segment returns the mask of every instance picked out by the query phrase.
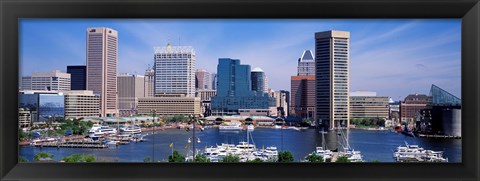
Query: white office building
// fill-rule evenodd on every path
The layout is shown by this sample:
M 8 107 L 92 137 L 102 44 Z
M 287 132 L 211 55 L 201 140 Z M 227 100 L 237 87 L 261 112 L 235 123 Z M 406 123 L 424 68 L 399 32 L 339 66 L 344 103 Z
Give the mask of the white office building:
M 189 97 L 195 97 L 195 66 L 196 56 L 193 47 L 189 46 L 173 46 L 167 43 L 167 46 L 154 48 L 155 53 L 154 57 L 155 61 L 155 95 L 164 94 L 183 94 Z
M 31 76 L 26 76 L 22 77 L 21 86 L 21 90 L 39 90 L 43 91 L 43 90 L 47 91 L 70 90 L 71 80 L 71 75 L 68 73 L 62 72 L 59 70 L 53 70 L 55 71 L 47 72 L 33 72 Z
M 65 119 L 71 119 L 71 118 L 75 119 L 89 117 L 100 117 L 100 95 L 93 95 L 93 91 L 85 90 L 72 90 L 70 91 L 61 91 L 65 97 Z

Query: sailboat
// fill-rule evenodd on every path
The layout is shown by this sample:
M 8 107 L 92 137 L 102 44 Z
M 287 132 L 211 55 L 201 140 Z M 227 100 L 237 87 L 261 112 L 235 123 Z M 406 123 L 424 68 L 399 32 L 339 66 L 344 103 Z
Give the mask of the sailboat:
M 317 146 L 314 152 L 313 152 L 305 157 L 305 159 L 310 155 L 314 154 L 322 157 L 324 162 L 326 162 L 326 160 L 330 160 L 332 158 L 333 152 L 327 148 L 326 141 L 325 142 L 325 137 L 324 135 L 328 132 L 326 132 L 322 130 L 318 132 L 322 134 L 322 146 Z
M 356 151 L 350 147 L 348 139 L 345 135 L 341 129 L 337 129 L 342 133 L 337 134 L 340 135 L 341 135 L 345 143 L 346 144 L 341 146 L 343 146 L 343 149 L 340 153 L 339 151 L 339 156 L 346 156 L 350 162 L 364 162 L 363 157 L 363 156 L 360 151 Z M 338 143 L 341 144 L 340 141 L 341 140 L 337 140 Z

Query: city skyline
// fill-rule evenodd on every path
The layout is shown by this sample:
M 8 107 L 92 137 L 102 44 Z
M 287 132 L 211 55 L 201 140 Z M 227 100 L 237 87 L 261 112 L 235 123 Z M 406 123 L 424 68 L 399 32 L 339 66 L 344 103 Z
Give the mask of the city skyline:
M 333 30 L 351 31 L 350 91 L 373 90 L 383 96 L 389 96 L 396 101 L 414 93 L 427 94 L 431 84 L 436 84 L 461 98 L 460 73 L 460 20 L 454 20 L 72 20 L 22 20 L 20 24 L 21 46 L 20 56 L 21 68 L 21 76 L 26 76 L 34 72 L 45 72 L 57 69 L 65 71 L 67 65 L 85 65 L 85 27 L 109 27 L 118 31 L 119 51 L 118 66 L 119 72 L 142 74 L 149 65 L 153 65 L 153 46 L 164 46 L 170 42 L 174 45 L 191 46 L 195 48 L 197 53 L 197 67 L 215 73 L 218 58 L 229 57 L 242 60 L 244 64 L 262 68 L 269 77 L 269 87 L 275 90 L 290 90 L 290 76 L 296 74 L 297 61 L 305 50 L 314 50 L 314 32 Z M 278 65 L 284 65 L 279 72 Z

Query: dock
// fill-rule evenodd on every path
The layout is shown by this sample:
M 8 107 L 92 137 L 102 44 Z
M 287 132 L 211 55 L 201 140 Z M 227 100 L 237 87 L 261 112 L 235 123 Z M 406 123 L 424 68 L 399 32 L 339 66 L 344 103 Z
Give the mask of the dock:
M 66 148 L 90 148 L 101 149 L 108 148 L 108 146 L 98 141 L 82 141 L 74 140 L 76 141 L 60 142 L 44 142 L 35 144 L 35 147 L 47 147 Z
M 461 139 L 461 136 L 457 136 L 443 135 L 432 135 L 422 134 L 417 135 L 420 137 L 429 138 L 441 138 L 456 139 Z
M 339 156 L 339 153 L 337 152 L 332 152 L 331 162 L 336 162 Z

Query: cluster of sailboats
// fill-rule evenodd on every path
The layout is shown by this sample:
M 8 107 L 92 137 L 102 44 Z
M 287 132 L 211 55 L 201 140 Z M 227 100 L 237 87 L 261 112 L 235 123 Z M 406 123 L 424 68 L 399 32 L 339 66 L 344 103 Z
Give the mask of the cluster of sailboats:
M 337 158 L 342 156 L 346 157 L 349 162 L 364 162 L 363 156 L 361 152 L 360 151 L 356 151 L 349 146 L 348 139 L 343 135 L 345 134 L 340 133 L 337 135 L 341 135 L 345 143 L 340 151 L 339 148 L 332 150 L 327 149 L 327 146 L 325 141 L 324 134 L 326 134 L 326 132 L 320 132 L 322 135 L 322 146 L 318 147 L 316 147 L 316 150 L 305 157 L 305 162 L 307 161 L 307 157 L 311 155 L 315 155 L 320 156 L 322 157 L 324 162 L 337 160 Z M 340 140 L 337 140 L 340 146 Z
M 257 159 L 264 161 L 276 161 L 278 154 L 277 148 L 274 146 L 266 147 L 268 148 L 257 149 L 255 145 L 247 142 L 239 142 L 239 145 L 222 143 L 223 144 L 205 148 L 205 149 L 203 154 L 212 162 L 222 162 L 224 158 L 230 155 L 238 157 L 240 162 L 244 162 L 251 161 Z
M 398 146 L 394 152 L 393 154 L 393 158 L 398 162 L 448 162 L 448 158 L 444 158 L 443 156 L 443 152 L 439 151 L 427 150 L 417 145 L 410 145 L 406 142 L 405 141 L 405 146 Z
M 254 160 L 259 159 L 263 161 L 267 161 L 272 162 L 277 160 L 278 154 L 277 148 L 274 146 L 269 146 L 265 148 L 264 146 L 260 149 L 256 148 L 255 144 L 251 135 L 251 131 L 253 131 L 253 128 L 249 127 L 247 129 L 247 141 L 241 141 L 238 145 L 232 144 L 223 143 L 219 145 L 209 147 L 205 147 L 203 154 L 212 162 L 222 162 L 225 158 L 229 156 L 229 155 L 238 157 L 240 162 L 245 162 Z M 250 144 L 250 137 L 252 142 Z

